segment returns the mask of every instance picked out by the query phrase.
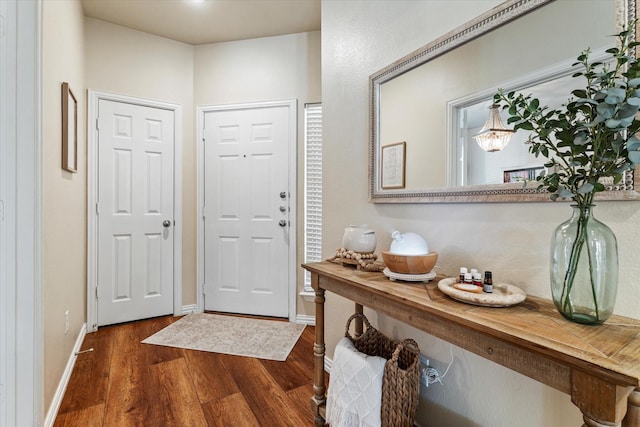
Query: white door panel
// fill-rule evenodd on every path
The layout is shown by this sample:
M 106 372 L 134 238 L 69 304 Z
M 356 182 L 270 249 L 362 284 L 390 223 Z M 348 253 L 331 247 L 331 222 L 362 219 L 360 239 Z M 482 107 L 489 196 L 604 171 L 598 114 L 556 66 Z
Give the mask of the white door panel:
M 289 226 L 289 157 L 290 131 L 289 108 L 285 106 L 212 111 L 204 113 L 204 183 L 205 229 L 204 244 L 205 309 L 209 310 L 284 317 L 288 316 Z M 286 221 L 284 227 L 279 224 L 280 220 Z M 282 191 L 286 197 L 279 197 Z
M 117 323 L 173 313 L 173 178 L 174 120 L 173 111 L 106 100 L 99 100 L 98 175 L 98 325 Z M 168 227 L 162 224 L 168 220 Z

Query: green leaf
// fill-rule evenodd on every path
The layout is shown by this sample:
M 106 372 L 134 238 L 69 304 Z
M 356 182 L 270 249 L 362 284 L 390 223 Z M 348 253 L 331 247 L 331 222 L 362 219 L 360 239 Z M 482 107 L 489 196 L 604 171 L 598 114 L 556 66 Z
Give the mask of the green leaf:
M 577 193 L 580 194 L 586 194 L 590 193 L 594 191 L 594 185 L 590 183 L 587 182 L 580 187 L 578 188 Z
M 569 190 L 565 188 L 564 188 L 560 190 L 559 195 L 560 197 L 565 198 L 572 198 L 574 194 Z
M 600 192 L 605 190 L 606 189 L 604 185 L 601 183 L 600 182 L 596 182 L 594 186 L 594 192 Z
M 605 124 L 608 128 L 613 129 L 617 128 L 620 124 L 620 121 L 618 120 L 613 119 L 610 119 L 606 120 Z
M 635 106 L 631 104 L 623 104 L 620 108 L 617 115 L 618 118 L 631 118 L 635 116 L 639 109 L 637 105 Z
M 634 135 L 629 138 L 627 142 L 627 147 L 629 151 L 633 151 L 638 150 L 639 147 L 640 149 L 640 139 L 639 139 Z
M 635 165 L 640 164 L 640 151 L 631 151 L 628 153 L 628 157 L 629 161 Z
M 629 87 L 636 87 L 640 86 L 640 78 L 634 78 L 627 81 L 628 88 Z
M 530 104 L 529 106 L 529 110 L 530 112 L 534 112 L 538 109 L 539 105 L 539 100 L 537 99 L 533 99 Z

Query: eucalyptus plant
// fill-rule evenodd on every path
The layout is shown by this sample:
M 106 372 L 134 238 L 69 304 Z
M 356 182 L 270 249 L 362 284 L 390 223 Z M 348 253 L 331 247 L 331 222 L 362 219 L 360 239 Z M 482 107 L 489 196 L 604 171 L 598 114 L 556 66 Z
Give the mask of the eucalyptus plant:
M 551 200 L 572 199 L 580 210 L 574 236 L 558 237 L 569 230 L 570 221 L 557 228 L 552 240 L 551 283 L 554 302 L 561 313 L 572 320 L 584 323 L 603 323 L 613 309 L 608 303 L 614 295 L 617 284 L 617 246 L 613 232 L 610 250 L 601 250 L 607 244 L 591 242 L 595 235 L 592 227 L 600 223 L 591 217 L 590 208 L 596 193 L 606 189 L 603 178 L 612 178 L 614 186 L 622 180 L 625 172 L 640 163 L 640 140 L 637 135 L 640 128 L 640 121 L 637 117 L 640 109 L 640 66 L 634 49 L 640 44 L 631 38 L 631 31 L 625 30 L 617 35 L 617 46 L 605 51 L 612 57 L 607 61 L 590 61 L 590 49 L 585 49 L 572 66 L 578 69 L 572 77 L 585 79 L 585 87 L 572 91 L 569 100 L 559 108 L 553 109 L 541 105 L 539 100 L 533 96 L 500 91 L 494 96 L 494 102 L 509 112 L 507 123 L 512 124 L 515 131 L 520 129 L 531 132 L 528 138 L 529 151 L 537 157 L 541 155 L 547 159 L 545 172 L 536 178 L 539 190 L 544 189 L 551 193 Z M 573 295 L 574 283 L 583 263 L 588 263 L 588 291 L 592 305 L 585 310 L 580 286 Z M 597 253 L 607 256 L 614 255 L 616 260 L 604 267 Z M 563 241 L 558 247 L 558 239 Z
M 640 163 L 640 139 L 635 135 L 640 129 L 640 121 L 636 116 L 640 108 L 640 64 L 635 54 L 635 49 L 640 43 L 630 40 L 630 30 L 618 34 L 618 46 L 605 51 L 613 57 L 611 62 L 589 62 L 590 49 L 584 50 L 572 66 L 580 69 L 571 77 L 586 79 L 586 87 L 572 91 L 567 103 L 556 109 L 541 105 L 539 100 L 531 95 L 517 94 L 513 91 L 506 94 L 501 89 L 494 97 L 494 102 L 508 111 L 507 124 L 513 124 L 515 130 L 531 131 L 528 141 L 529 151 L 537 157 L 541 155 L 547 158 L 545 165 L 546 171 L 536 178 L 539 189 L 545 189 L 551 193 L 551 199 L 568 198 L 583 206 L 592 204 L 595 193 L 606 190 L 601 178 L 613 178 L 613 183 L 618 184 L 622 180 L 624 172 Z

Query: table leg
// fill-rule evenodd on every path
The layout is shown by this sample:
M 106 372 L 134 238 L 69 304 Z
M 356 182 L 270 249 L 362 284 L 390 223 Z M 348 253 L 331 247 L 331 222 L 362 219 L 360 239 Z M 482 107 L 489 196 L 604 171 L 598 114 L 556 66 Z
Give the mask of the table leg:
M 324 312 L 325 290 L 318 287 L 318 276 L 312 273 L 312 285 L 315 290 L 315 332 L 314 355 L 314 370 L 313 387 L 314 395 L 311 400 L 311 406 L 314 413 L 316 426 L 325 426 L 325 421 L 321 413 L 326 405 L 326 394 L 324 364 L 325 353 L 324 330 Z
M 627 411 L 622 423 L 622 427 L 640 427 L 640 388 L 637 388 L 629 395 L 627 403 Z

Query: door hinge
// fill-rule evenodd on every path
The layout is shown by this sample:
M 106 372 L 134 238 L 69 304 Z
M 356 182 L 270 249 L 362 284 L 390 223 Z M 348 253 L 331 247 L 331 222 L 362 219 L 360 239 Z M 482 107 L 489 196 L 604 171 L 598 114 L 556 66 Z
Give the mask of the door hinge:
M 98 291 L 98 285 L 96 285 L 95 288 L 95 296 L 97 300 L 99 298 Z
M 99 130 L 99 118 L 100 117 L 96 118 L 96 130 Z
M 96 203 L 95 206 L 95 211 L 96 215 L 99 215 L 99 203 Z

